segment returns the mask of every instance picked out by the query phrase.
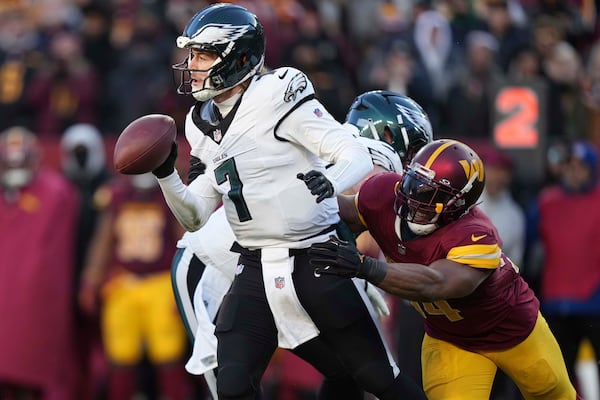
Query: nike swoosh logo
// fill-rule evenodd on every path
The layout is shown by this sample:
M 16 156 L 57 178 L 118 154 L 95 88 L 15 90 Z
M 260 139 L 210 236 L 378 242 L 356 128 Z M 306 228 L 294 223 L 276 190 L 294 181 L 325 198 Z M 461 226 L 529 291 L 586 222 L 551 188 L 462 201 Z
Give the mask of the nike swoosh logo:
M 280 79 L 284 79 L 288 72 L 287 68 L 284 73 L 280 75 L 278 75 L 279 80 Z
M 476 242 L 480 240 L 481 239 L 482 239 L 488 235 L 486 234 L 478 236 L 476 236 L 473 234 L 472 233 L 471 240 L 474 242 Z

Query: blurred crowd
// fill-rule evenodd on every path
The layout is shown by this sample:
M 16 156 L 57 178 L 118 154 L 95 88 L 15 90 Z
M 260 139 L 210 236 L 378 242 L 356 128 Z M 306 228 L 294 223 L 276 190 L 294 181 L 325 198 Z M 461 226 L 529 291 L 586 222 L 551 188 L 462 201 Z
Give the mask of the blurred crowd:
M 410 95 L 427 109 L 438 137 L 489 138 L 492 118 L 489 102 L 493 85 L 501 80 L 540 81 L 546 92 L 545 128 L 549 136 L 592 137 L 600 141 L 600 127 L 596 113 L 600 105 L 600 44 L 596 43 L 600 34 L 596 0 L 381 0 L 366 2 L 358 0 L 241 0 L 241 4 L 254 11 L 265 26 L 267 38 L 267 67 L 293 65 L 307 72 L 314 83 L 321 101 L 342 121 L 348 105 L 359 92 L 385 88 Z M 0 129 L 22 124 L 40 135 L 59 135 L 71 124 L 78 122 L 93 123 L 106 135 L 118 134 L 129 121 L 143 114 L 158 112 L 172 114 L 178 121 L 189 99 L 175 95 L 170 65 L 186 56 L 173 44 L 190 16 L 209 2 L 184 0 L 42 0 L 38 1 L 6 0 L 0 6 Z
M 567 361 L 574 365 L 581 339 L 593 333 L 573 334 L 573 315 L 600 320 L 600 259 L 592 254 L 598 239 L 596 213 L 570 214 L 564 211 L 597 209 L 597 147 L 600 143 L 600 0 L 239 0 L 241 4 L 257 14 L 265 27 L 267 39 L 266 67 L 289 65 L 302 69 L 313 81 L 318 98 L 340 122 L 357 94 L 374 89 L 386 89 L 409 95 L 424 107 L 432 121 L 435 138 L 454 137 L 476 145 L 486 166 L 488 182 L 482 205 L 498 227 L 512 261 L 524 265 L 523 273 L 545 303 L 560 343 L 569 347 Z M 4 181 L 0 225 L 4 261 L 0 263 L 0 308 L 5 327 L 9 320 L 15 330 L 0 331 L 0 359 L 10 352 L 23 361 L 14 372 L 0 362 L 0 399 L 18 398 L 13 383 L 35 386 L 38 399 L 97 398 L 106 383 L 94 380 L 70 398 L 63 389 L 42 389 L 59 381 L 78 386 L 63 376 L 86 375 L 79 380 L 105 379 L 97 327 L 80 311 L 73 312 L 88 245 L 93 236 L 98 212 L 94 205 L 94 194 L 112 175 L 109 146 L 128 123 L 144 114 L 163 113 L 175 117 L 181 133 L 184 117 L 194 99 L 176 94 L 171 65 L 187 57 L 174 43 L 191 16 L 213 0 L 1 0 L 0 5 L 0 132 L 6 132 L 25 149 L 19 157 L 35 169 L 40 167 L 42 149 L 29 145 L 28 130 L 42 144 L 57 144 L 62 158 L 55 166 L 77 193 L 71 193 L 50 179 L 29 197 L 18 197 Z M 531 88 L 537 96 L 534 124 L 517 101 L 509 111 L 521 119 L 521 128 L 535 128 L 540 140 L 526 143 L 533 152 L 524 154 L 497 150 L 498 138 L 494 132 L 503 121 L 497 93 L 510 84 Z M 274 398 L 308 398 L 320 376 L 307 368 L 305 375 L 290 373 L 300 368 L 294 359 L 278 359 L 282 368 L 267 375 Z M 57 272 L 70 277 L 53 289 L 39 284 L 26 284 L 38 266 L 48 264 L 48 258 L 31 256 L 16 278 L 4 254 L 15 252 L 17 258 L 36 246 L 49 246 L 38 253 L 61 260 L 61 271 L 35 275 L 45 283 Z M 20 354 L 16 347 L 1 345 L 8 335 L 31 341 L 41 348 L 53 345 L 58 354 L 41 366 L 37 354 Z M 392 322 L 385 325 L 398 352 L 406 351 L 407 338 L 397 336 L 405 309 L 396 300 Z M 48 226 L 61 226 L 64 231 L 41 229 L 45 222 L 36 217 L 28 228 L 23 219 L 41 208 L 39 199 L 48 199 Z M 54 325 L 51 317 L 57 318 L 62 329 L 39 341 L 40 324 Z M 11 297 L 6 293 L 19 282 L 39 297 Z M 587 298 L 568 292 L 580 282 L 567 283 L 572 276 L 586 282 Z M 568 263 L 585 266 L 580 275 L 555 272 Z M 73 287 L 71 299 L 59 297 L 44 305 L 46 295 L 50 296 Z M 18 308 L 27 309 L 44 304 L 32 317 L 38 321 L 33 325 Z M 513 388 L 498 389 L 497 399 L 515 400 Z M 286 379 L 301 388 L 294 397 L 281 382 Z M 31 378 L 49 370 L 62 371 L 40 381 Z M 553 250 L 551 263 L 545 262 L 543 246 Z M 593 378 L 588 393 L 598 393 L 597 377 Z M 48 241 L 58 237 L 71 239 L 70 244 Z M 568 224 L 582 218 L 592 222 L 584 225 Z M 63 362 L 81 366 L 65 371 Z M 10 153 L 0 142 L 0 157 Z M 533 177 L 522 169 L 543 171 Z M 61 215 L 60 223 L 52 219 L 51 215 Z M 17 203 L 20 212 L 9 211 Z

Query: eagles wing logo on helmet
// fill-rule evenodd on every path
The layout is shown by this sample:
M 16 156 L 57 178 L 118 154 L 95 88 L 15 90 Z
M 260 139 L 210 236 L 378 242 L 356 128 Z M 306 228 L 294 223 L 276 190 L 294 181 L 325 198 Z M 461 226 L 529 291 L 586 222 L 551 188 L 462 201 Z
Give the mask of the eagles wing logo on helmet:
M 178 47 L 183 48 L 191 42 L 203 44 L 203 43 L 212 44 L 224 44 L 234 42 L 245 34 L 250 29 L 250 25 L 245 25 L 237 26 L 229 24 L 208 24 L 197 31 L 191 38 L 183 36 L 178 37 L 177 42 Z
M 399 123 L 403 124 L 402 120 L 403 116 L 407 117 L 414 126 L 421 127 L 425 127 L 425 132 L 422 132 L 428 137 L 429 141 L 433 140 L 432 130 L 430 122 L 426 115 L 422 113 L 418 112 L 402 104 L 396 104 L 396 107 L 399 112 L 398 117 Z M 409 142 L 408 137 L 405 137 L 405 143 L 408 144 Z M 403 127 L 403 135 L 406 135 L 405 130 L 407 129 Z
M 298 72 L 290 81 L 286 89 L 284 96 L 284 101 L 287 102 L 295 101 L 297 93 L 302 93 L 306 89 L 308 85 L 306 76 L 302 72 Z

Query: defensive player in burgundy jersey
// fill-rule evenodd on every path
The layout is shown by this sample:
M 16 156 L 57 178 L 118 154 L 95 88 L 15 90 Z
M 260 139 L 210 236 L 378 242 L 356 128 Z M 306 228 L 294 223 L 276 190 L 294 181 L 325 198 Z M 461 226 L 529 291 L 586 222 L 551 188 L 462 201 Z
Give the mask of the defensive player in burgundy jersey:
M 328 242 L 313 245 L 309 253 L 316 273 L 365 278 L 386 291 L 412 301 L 414 306 L 425 319 L 426 332 L 422 348 L 423 385 L 429 399 L 488 399 L 495 373 L 499 367 L 516 382 L 525 399 L 576 399 L 576 393 L 569 380 L 560 349 L 539 310 L 539 301 L 519 274 L 518 269 L 501 251 L 502 243 L 494 226 L 476 204 L 485 183 L 483 163 L 477 154 L 465 144 L 453 140 L 443 139 L 434 141 L 420 149 L 403 175 L 392 173 L 378 174 L 365 182 L 356 196 L 338 197 L 341 215 L 355 231 L 368 229 L 387 257 L 388 263 L 362 255 L 346 243 L 334 237 Z

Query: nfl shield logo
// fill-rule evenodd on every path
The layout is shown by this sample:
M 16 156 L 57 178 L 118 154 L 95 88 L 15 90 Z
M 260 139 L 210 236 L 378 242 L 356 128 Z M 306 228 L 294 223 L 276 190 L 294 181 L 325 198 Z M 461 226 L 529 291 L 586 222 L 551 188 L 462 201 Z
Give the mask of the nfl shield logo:
M 275 287 L 275 288 L 279 289 L 283 289 L 285 286 L 285 278 L 283 277 L 276 277 L 275 279 L 274 277 Z
M 321 118 L 323 115 L 322 111 L 318 108 L 317 108 L 313 110 L 314 114 L 318 117 Z
M 219 142 L 222 138 L 222 133 L 220 129 L 216 129 L 213 133 L 213 139 L 217 142 Z

